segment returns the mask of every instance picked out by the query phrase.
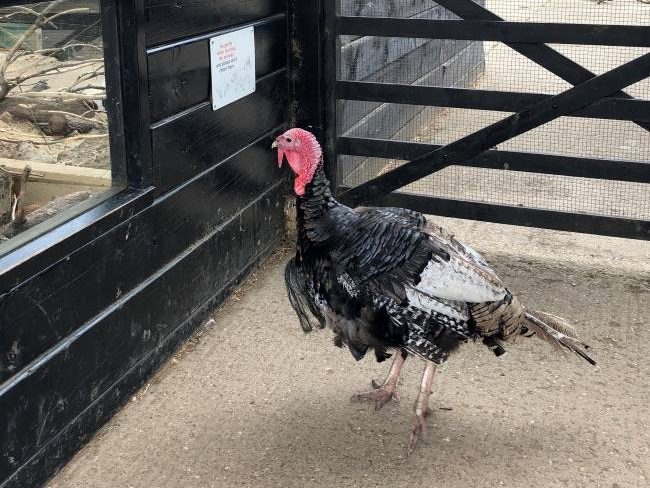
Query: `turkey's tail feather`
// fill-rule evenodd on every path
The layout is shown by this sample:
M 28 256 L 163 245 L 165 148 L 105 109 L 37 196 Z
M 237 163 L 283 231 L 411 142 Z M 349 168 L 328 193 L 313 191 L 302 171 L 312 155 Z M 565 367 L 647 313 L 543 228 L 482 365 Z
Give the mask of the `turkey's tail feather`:
M 285 268 L 285 281 L 288 297 L 291 304 L 299 319 L 302 328 L 304 332 L 308 332 L 312 331 L 314 327 L 320 328 L 324 328 L 325 324 L 325 319 L 319 310 L 315 307 L 311 291 L 309 288 L 307 280 L 302 270 L 295 264 L 295 258 L 291 258 Z
M 528 332 L 532 332 L 544 341 L 561 350 L 566 349 L 574 353 L 592 365 L 596 365 L 596 363 L 585 351 L 590 347 L 579 340 L 578 341 L 576 330 L 562 318 L 541 311 L 526 310 L 525 315 L 526 322 L 525 327 Z

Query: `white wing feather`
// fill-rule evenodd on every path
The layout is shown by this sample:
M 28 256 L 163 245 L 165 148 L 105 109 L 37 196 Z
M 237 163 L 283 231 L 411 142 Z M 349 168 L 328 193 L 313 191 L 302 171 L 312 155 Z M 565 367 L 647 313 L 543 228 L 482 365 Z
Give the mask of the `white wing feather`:
M 506 291 L 502 284 L 488 273 L 457 255 L 451 255 L 450 261 L 430 261 L 420 276 L 420 281 L 414 288 L 418 291 L 427 295 L 448 300 L 476 303 L 499 301 L 505 297 Z
M 414 287 L 417 292 L 433 297 L 437 297 L 447 300 L 471 303 L 482 303 L 502 300 L 506 294 L 506 289 L 496 274 L 481 255 L 469 246 L 457 240 L 440 227 L 428 223 L 422 231 L 430 236 L 437 246 L 442 248 L 450 254 L 450 261 L 431 261 L 420 275 L 420 282 Z

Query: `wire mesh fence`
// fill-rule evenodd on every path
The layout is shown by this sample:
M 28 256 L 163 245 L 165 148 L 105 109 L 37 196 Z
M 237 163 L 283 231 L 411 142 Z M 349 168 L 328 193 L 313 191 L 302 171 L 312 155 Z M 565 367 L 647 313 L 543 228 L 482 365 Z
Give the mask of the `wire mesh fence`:
M 572 87 L 569 83 L 502 43 L 453 40 L 342 36 L 339 79 L 349 81 L 362 81 L 533 93 L 554 95 Z M 452 166 L 401 190 L 429 196 L 462 199 L 548 209 L 650 219 L 650 184 L 613 181 L 468 167 Z M 407 105 L 344 100 L 339 103 L 338 135 L 377 138 L 445 145 L 511 115 L 507 112 Z M 615 160 L 619 159 L 650 163 L 650 132 L 630 121 L 574 117 L 562 117 L 497 146 L 501 150 Z M 507 21 L 639 25 L 650 25 L 650 4 L 632 0 L 605 1 L 585 0 L 475 0 Z M 373 17 L 459 19 L 453 14 L 431 0 L 342 0 L 342 15 Z M 648 52 L 646 48 L 575 45 L 548 45 L 595 74 L 601 74 Z M 354 187 L 403 163 L 395 160 L 339 155 L 339 172 L 343 186 Z M 643 100 L 650 100 L 650 78 L 624 89 L 626 93 Z

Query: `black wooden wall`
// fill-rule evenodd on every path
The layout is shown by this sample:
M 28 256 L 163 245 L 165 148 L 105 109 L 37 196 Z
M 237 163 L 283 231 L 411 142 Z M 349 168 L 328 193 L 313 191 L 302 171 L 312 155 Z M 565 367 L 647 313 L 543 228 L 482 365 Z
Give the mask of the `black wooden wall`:
M 120 2 L 122 55 L 133 66 L 127 66 L 123 80 L 125 144 L 129 159 L 129 178 L 136 188 L 99 210 L 90 238 L 56 243 L 56 251 L 27 256 L 24 250 L 0 259 L 0 488 L 38 486 L 63 465 L 168 357 L 266 254 L 277 244 L 283 233 L 285 182 L 270 150 L 272 140 L 287 124 L 287 21 L 286 0 L 131 0 Z M 257 92 L 214 113 L 210 105 L 208 38 L 222 30 L 251 23 L 256 27 Z M 137 193 L 137 204 L 128 198 Z

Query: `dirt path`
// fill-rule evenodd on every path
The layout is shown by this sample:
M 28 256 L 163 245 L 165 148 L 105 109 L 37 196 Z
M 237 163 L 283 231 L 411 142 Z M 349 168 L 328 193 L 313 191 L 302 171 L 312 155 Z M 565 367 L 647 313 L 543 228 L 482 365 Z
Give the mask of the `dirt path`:
M 429 439 L 410 460 L 402 456 L 421 367 L 418 361 L 407 362 L 401 386 L 402 400 L 375 414 L 368 405 L 349 403 L 350 393 L 367 387 L 370 378 L 383 376 L 386 367 L 368 359 L 356 364 L 348 352 L 333 348 L 328 330 L 305 337 L 284 295 L 280 257 L 268 265 L 238 298 L 229 302 L 175 360 L 171 361 L 49 485 L 53 488 L 362 487 L 593 487 L 622 488 L 647 487 L 650 482 L 650 367 L 647 360 L 650 341 L 646 307 L 650 296 L 650 243 L 440 219 L 446 225 L 484 251 L 507 282 L 527 303 L 559 313 L 576 322 L 600 364 L 594 370 L 572 359 L 565 361 L 552 355 L 543 343 L 531 340 L 517 344 L 503 360 L 497 360 L 485 348 L 469 345 L 443 367 L 435 380 Z

